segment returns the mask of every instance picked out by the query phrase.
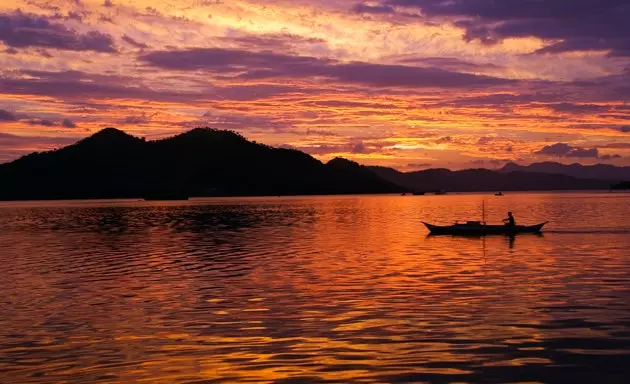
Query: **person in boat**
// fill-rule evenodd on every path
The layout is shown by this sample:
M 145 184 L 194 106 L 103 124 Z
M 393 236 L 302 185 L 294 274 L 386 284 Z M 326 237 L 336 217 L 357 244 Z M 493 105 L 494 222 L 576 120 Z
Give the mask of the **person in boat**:
M 508 212 L 508 216 L 507 218 L 503 220 L 506 226 L 511 227 L 517 226 L 516 225 L 515 220 L 513 215 L 512 212 Z

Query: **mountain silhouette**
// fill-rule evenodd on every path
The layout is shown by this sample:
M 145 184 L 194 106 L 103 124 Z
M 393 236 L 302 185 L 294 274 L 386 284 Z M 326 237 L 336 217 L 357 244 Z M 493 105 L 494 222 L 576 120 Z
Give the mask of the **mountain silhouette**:
M 570 176 L 577 178 L 614 181 L 618 182 L 623 181 L 630 180 L 630 167 L 619 167 L 607 164 L 585 165 L 576 163 L 568 165 L 555 162 L 542 162 L 524 166 L 513 163 L 508 163 L 499 171 L 504 173 L 517 172 L 529 172 L 555 174 L 560 174 Z
M 459 171 L 453 171 L 446 169 L 431 169 L 420 171 L 403 173 L 393 169 L 384 167 L 369 167 L 373 172 L 384 179 L 401 186 L 411 191 L 436 191 L 440 190 L 458 192 L 507 191 L 550 190 L 569 190 L 606 189 L 610 188 L 610 182 L 601 180 L 581 179 L 565 175 L 528 172 L 502 172 L 485 169 L 471 169 Z
M 377 176 L 367 168 L 345 159 L 336 159 L 324 164 L 309 155 L 296 150 L 275 148 L 249 141 L 237 133 L 209 128 L 198 128 L 167 139 L 150 141 L 135 137 L 113 128 L 107 128 L 72 145 L 53 151 L 29 154 L 10 163 L 0 165 L 0 200 L 44 199 L 113 198 L 171 195 L 201 196 L 216 195 L 301 195 L 324 194 L 391 193 L 402 191 L 400 187 Z

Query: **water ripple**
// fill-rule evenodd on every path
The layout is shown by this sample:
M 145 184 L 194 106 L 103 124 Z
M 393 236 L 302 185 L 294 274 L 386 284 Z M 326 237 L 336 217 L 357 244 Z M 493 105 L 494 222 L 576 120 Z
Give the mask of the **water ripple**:
M 129 201 L 1 203 L 0 208 L 0 286 L 4 287 L 0 302 L 0 381 L 13 383 L 102 382 L 262 383 L 468 382 L 621 382 L 630 372 L 630 261 L 628 257 L 630 200 L 623 194 L 510 194 L 486 204 L 488 217 L 498 219 L 510 208 L 521 222 L 553 221 L 544 236 L 470 238 L 428 237 L 421 220 L 441 223 L 477 217 L 483 196 L 352 197 L 212 199 L 175 203 L 153 203 Z

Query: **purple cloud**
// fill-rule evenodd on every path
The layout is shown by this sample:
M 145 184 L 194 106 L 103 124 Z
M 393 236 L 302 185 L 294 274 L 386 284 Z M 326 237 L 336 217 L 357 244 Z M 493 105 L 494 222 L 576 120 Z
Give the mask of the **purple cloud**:
M 619 128 L 619 131 L 626 133 L 630 133 L 630 126 L 624 126 Z
M 77 138 L 53 137 L 29 136 L 19 136 L 0 132 L 0 163 L 10 161 L 21 156 L 32 152 L 35 150 L 48 150 L 68 145 L 77 141 Z
M 517 81 L 492 77 L 462 73 L 433 68 L 414 67 L 399 65 L 382 65 L 359 62 L 345 63 L 311 57 L 285 55 L 268 52 L 253 52 L 216 48 L 194 48 L 194 49 L 151 52 L 140 56 L 141 60 L 153 66 L 171 70 L 193 71 L 202 70 L 222 74 L 230 74 L 244 80 L 259 80 L 277 78 L 325 78 L 348 84 L 356 84 L 374 87 L 396 87 L 407 88 L 430 87 L 459 88 L 484 87 L 513 84 Z
M 457 71 L 481 71 L 485 70 L 498 69 L 503 67 L 494 64 L 488 63 L 483 64 L 466 61 L 452 57 L 401 57 L 396 61 L 402 64 L 418 64 L 450 70 Z
M 132 38 L 127 35 L 122 36 L 122 40 L 133 46 L 137 48 L 144 49 L 146 49 L 150 47 L 146 44 L 139 42 Z
M 357 13 L 378 14 L 393 14 L 396 12 L 392 6 L 380 4 L 374 5 L 364 3 L 360 3 L 355 5 L 352 9 L 352 11 Z
M 570 103 L 562 102 L 564 103 L 549 104 L 546 106 L 556 112 L 575 114 L 588 114 L 605 112 L 609 110 L 610 108 L 604 105 L 590 104 L 580 104 Z
M 387 0 L 382 5 L 410 7 L 419 9 L 426 17 L 441 17 L 453 19 L 456 25 L 465 29 L 464 39 L 469 40 L 477 40 L 490 44 L 495 43 L 509 37 L 524 37 L 533 36 L 557 42 L 540 50 L 539 53 L 555 53 L 575 51 L 609 51 L 612 56 L 630 56 L 630 30 L 627 26 L 627 21 L 630 17 L 630 8 L 625 0 L 515 0 L 507 1 L 485 0 Z
M 96 31 L 82 33 L 58 23 L 53 23 L 43 16 L 18 12 L 0 14 L 0 40 L 10 47 L 45 47 L 63 50 L 107 52 L 116 52 L 113 39 L 110 35 Z
M 588 149 L 579 147 L 574 147 L 568 144 L 564 143 L 558 143 L 546 146 L 538 151 L 534 152 L 535 154 L 551 156 L 562 157 L 585 158 L 597 158 L 599 154 L 597 148 Z
M 76 128 L 77 126 L 77 124 L 70 120 L 66 118 L 67 119 L 63 119 L 61 123 L 62 127 L 69 128 Z
M 607 155 L 603 155 L 599 156 L 599 159 L 602 160 L 610 160 L 622 158 L 622 156 L 618 154 L 614 154 L 610 155 L 611 154 L 605 154 Z
M 0 109 L 0 122 L 12 121 L 16 121 L 17 119 L 15 115 L 9 111 L 2 109 Z
M 57 125 L 52 121 L 47 119 L 37 118 L 33 118 L 25 120 L 26 123 L 30 125 L 36 125 L 50 127 Z
M 120 121 L 122 124 L 137 125 L 141 124 L 145 124 L 149 122 L 149 119 L 145 116 L 128 116 L 126 117 Z
M 224 40 L 233 43 L 235 43 L 244 50 L 270 50 L 282 52 L 292 51 L 297 46 L 315 44 L 322 44 L 326 43 L 326 40 L 319 38 L 305 37 L 298 35 L 287 33 L 270 33 L 268 34 L 263 34 L 253 35 L 249 34 L 225 37 Z

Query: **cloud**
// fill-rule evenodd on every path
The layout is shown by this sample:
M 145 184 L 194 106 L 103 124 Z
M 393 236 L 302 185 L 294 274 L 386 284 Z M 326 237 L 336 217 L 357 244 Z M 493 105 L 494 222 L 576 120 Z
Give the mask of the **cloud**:
M 548 104 L 546 106 L 556 112 L 564 113 L 577 114 L 587 114 L 600 113 L 604 112 L 609 111 L 610 107 L 604 105 L 590 104 L 583 104 L 567 103 L 566 102 L 562 103 Z
M 487 44 L 494 44 L 504 39 L 534 36 L 552 42 L 538 53 L 558 53 L 576 51 L 609 51 L 612 56 L 630 56 L 630 30 L 627 26 L 627 21 L 630 17 L 630 8 L 625 0 L 515 0 L 507 1 L 485 0 L 387 0 L 383 5 L 418 8 L 427 17 L 440 17 L 453 20 L 455 25 L 465 29 L 464 38 L 469 41 L 478 40 Z
M 143 114 L 142 116 L 128 116 L 121 120 L 120 121 L 121 124 L 136 125 L 145 124 L 149 122 L 150 120 L 147 116 Z
M 189 102 L 198 101 L 202 94 L 198 93 L 189 93 L 169 91 L 155 91 L 143 85 L 140 79 L 126 76 L 94 74 L 78 71 L 63 71 L 59 72 L 43 71 L 32 71 L 24 70 L 0 77 L 0 88 L 3 93 L 25 95 L 38 95 L 82 102 L 86 100 L 103 99 L 116 99 L 121 98 L 160 101 Z
M 270 50 L 284 52 L 288 52 L 293 51 L 295 47 L 316 44 L 325 44 L 326 40 L 321 38 L 313 37 L 306 37 L 295 34 L 287 33 L 265 33 L 263 34 L 245 34 L 225 37 L 223 40 L 238 45 L 240 49 L 248 50 L 254 50 L 258 51 L 263 50 Z
M 619 131 L 626 133 L 630 133 L 630 126 L 623 126 L 619 128 Z
M 53 23 L 43 16 L 18 12 L 0 14 L 0 40 L 10 47 L 44 47 L 65 50 L 79 51 L 116 52 L 113 39 L 110 35 L 96 31 L 90 31 L 86 33 L 82 33 L 58 23 Z
M 436 140 L 436 143 L 440 144 L 449 143 L 453 141 L 452 137 L 450 136 L 444 136 L 446 137 L 442 137 Z
M 0 109 L 0 122 L 12 121 L 16 121 L 17 119 L 15 115 L 9 111 L 2 109 Z
M 37 118 L 31 118 L 23 121 L 27 123 L 27 124 L 32 125 L 36 125 L 50 127 L 54 126 L 57 124 L 55 122 L 47 119 Z
M 418 64 L 455 71 L 482 71 L 498 69 L 503 67 L 489 63 L 475 63 L 452 57 L 415 57 L 406 55 L 403 57 L 398 57 L 396 61 L 403 64 Z
M 354 145 L 352 149 L 352 153 L 359 154 L 366 153 L 367 149 L 366 145 L 362 142 L 361 142 L 354 144 Z
M 611 154 L 605 154 L 607 155 L 603 155 L 599 156 L 599 159 L 602 160 L 610 160 L 622 158 L 622 156 L 618 154 L 614 154 L 610 155 Z
M 156 51 L 139 56 L 141 60 L 152 66 L 168 69 L 184 71 L 194 71 L 203 70 L 220 74 L 229 74 L 241 80 L 258 80 L 278 78 L 293 78 L 297 79 L 316 78 L 324 78 L 348 84 L 356 84 L 373 87 L 393 87 L 410 88 L 427 87 L 458 88 L 484 87 L 513 84 L 518 81 L 487 76 L 462 73 L 433 68 L 427 68 L 397 65 L 386 65 L 357 62 L 346 63 L 313 57 L 278 54 L 270 52 L 254 52 L 217 48 L 193 48 L 184 50 Z
M 76 128 L 77 126 L 77 124 L 70 120 L 66 118 L 67 119 L 63 119 L 61 123 L 62 127 L 69 128 Z
M 588 149 L 579 147 L 574 147 L 568 144 L 564 143 L 556 143 L 556 144 L 545 146 L 538 151 L 534 152 L 535 154 L 551 156 L 562 157 L 585 158 L 597 158 L 599 154 L 597 148 Z
M 352 9 L 352 11 L 357 13 L 378 14 L 393 14 L 396 12 L 392 6 L 380 4 L 373 5 L 365 3 L 360 3 L 355 5 Z
M 0 163 L 10 161 L 21 156 L 35 151 L 48 150 L 68 145 L 77 141 L 77 138 L 57 137 L 27 136 L 19 136 L 0 132 Z
M 493 137 L 489 137 L 485 136 L 486 137 L 480 137 L 477 142 L 477 145 L 485 145 L 492 141 L 493 139 Z
M 146 44 L 139 42 L 132 38 L 127 35 L 123 35 L 123 36 L 121 39 L 131 45 L 137 48 L 144 49 L 146 49 L 150 47 Z

